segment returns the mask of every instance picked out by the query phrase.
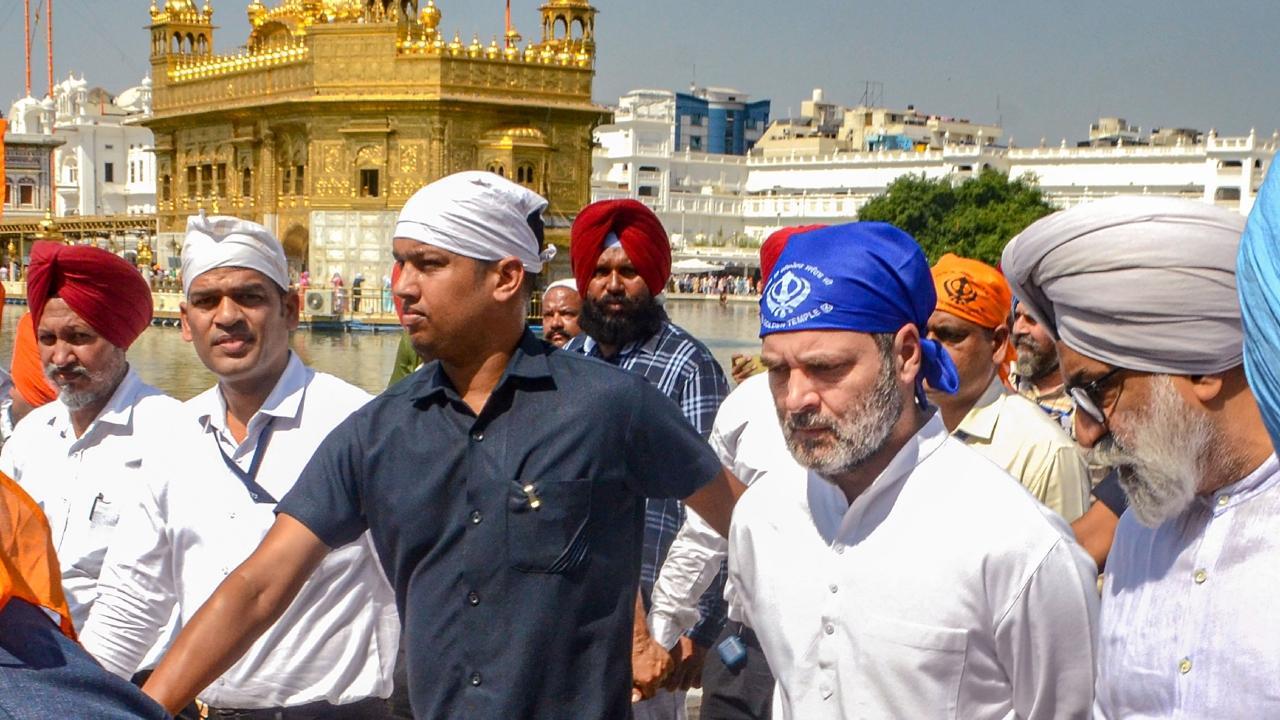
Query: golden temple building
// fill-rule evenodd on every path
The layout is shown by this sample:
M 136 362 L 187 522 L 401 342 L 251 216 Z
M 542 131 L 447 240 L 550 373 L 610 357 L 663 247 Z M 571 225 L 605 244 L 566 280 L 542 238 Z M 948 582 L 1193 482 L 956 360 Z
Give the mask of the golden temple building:
M 213 52 L 213 11 L 207 0 L 199 9 L 193 0 L 154 0 L 150 10 L 153 116 L 144 121 L 156 137 L 158 246 L 175 249 L 186 218 L 200 211 L 235 215 L 265 224 L 280 236 L 295 272 L 308 268 L 314 283 L 324 283 L 337 271 L 349 282 L 357 271 L 376 279 L 388 271 L 389 243 L 397 212 L 413 192 L 432 180 L 466 169 L 490 170 L 536 190 L 548 199 L 548 235 L 566 234 L 569 219 L 589 201 L 592 128 L 608 119 L 606 110 L 592 102 L 595 9 L 585 0 L 547 0 L 541 7 L 541 40 L 520 46 L 521 37 L 510 25 L 487 43 L 441 32 L 442 11 L 429 0 L 281 0 L 276 8 L 254 0 L 246 7 L 252 29 L 242 52 L 226 55 Z

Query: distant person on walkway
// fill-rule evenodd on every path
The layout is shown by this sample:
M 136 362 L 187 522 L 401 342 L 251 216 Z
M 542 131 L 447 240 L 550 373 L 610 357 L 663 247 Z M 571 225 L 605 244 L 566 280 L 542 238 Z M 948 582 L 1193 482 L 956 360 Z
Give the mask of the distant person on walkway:
M 542 327 L 543 339 L 558 347 L 564 347 L 568 342 L 581 333 L 579 322 L 581 311 L 582 301 L 577 289 L 575 280 L 571 278 L 553 282 L 543 293 L 542 304 Z
M 571 262 L 578 290 L 582 297 L 581 334 L 564 347 L 640 375 L 678 406 L 686 421 L 703 439 L 709 435 L 718 408 L 728 393 L 727 379 L 707 347 L 670 321 L 656 297 L 666 286 L 671 270 L 671 249 L 666 233 L 654 212 L 633 199 L 596 202 L 581 210 L 571 229 Z M 685 716 L 685 690 L 700 686 L 705 653 L 719 635 L 724 625 L 723 575 L 696 601 L 702 619 L 685 635 L 675 634 L 660 645 L 651 639 L 647 623 L 652 588 L 670 546 L 686 515 L 678 499 L 654 498 L 647 501 L 640 585 L 635 621 L 634 676 L 641 695 L 648 699 L 669 672 L 675 674 L 664 690 L 633 709 L 637 720 L 674 720 Z
M 1082 515 L 1089 503 L 1090 477 L 1083 456 L 1062 428 L 1033 403 L 1009 390 L 1003 382 L 1014 353 L 1008 342 L 1011 290 L 1000 272 L 982 262 L 947 253 L 931 268 L 938 302 L 928 322 L 929 337 L 941 344 L 956 366 L 959 383 L 953 394 L 925 386 L 929 401 L 938 406 L 943 423 L 956 438 L 978 451 L 1022 483 L 1038 500 L 1070 522 Z
M 726 532 L 737 489 L 707 446 L 666 398 L 636 376 L 556 349 L 527 332 L 525 321 L 533 274 L 541 270 L 543 198 L 490 172 L 463 172 L 439 180 L 414 193 L 401 212 L 391 246 L 403 270 L 394 288 L 404 302 L 405 324 L 422 356 L 436 358 L 415 375 L 380 395 L 332 431 L 277 510 L 276 523 L 253 554 L 231 573 L 181 635 L 145 688 L 171 710 L 183 705 L 239 657 L 291 604 L 299 586 L 327 582 L 323 572 L 308 580 L 330 552 L 371 532 L 381 565 L 393 582 L 405 627 L 410 692 L 416 718 L 625 719 L 630 714 L 630 645 L 646 495 L 685 497 L 715 527 Z M 342 635 L 347 625 L 318 618 L 309 631 Z
M 152 295 L 137 268 L 115 254 L 90 246 L 75 246 L 43 241 L 33 245 L 27 285 L 28 306 L 45 375 L 57 389 L 59 399 L 34 409 L 18 424 L 0 452 L 0 471 L 14 479 L 39 503 L 51 525 L 62 567 L 64 588 L 77 629 L 83 628 L 98 594 L 98 582 L 104 556 L 116 533 L 120 512 L 135 498 L 143 468 L 162 439 L 178 402 L 143 381 L 127 362 L 126 351 L 152 322 Z M 23 378 L 20 386 L 38 394 L 30 379 Z
M 288 493 L 323 439 L 371 396 L 338 378 L 307 368 L 288 346 L 299 317 L 298 294 L 289 292 L 286 258 L 279 241 L 261 225 L 232 217 L 203 215 L 189 218 L 182 256 L 185 299 L 181 307 L 182 333 L 218 384 L 184 403 L 150 455 L 139 499 L 123 511 L 123 532 L 108 551 L 98 602 L 83 633 L 84 646 L 111 671 L 125 678 L 134 673 L 175 608 L 182 626 L 189 625 L 215 589 L 258 545 L 272 525 L 277 501 Z M 208 716 L 292 717 L 331 719 L 386 717 L 399 633 L 392 594 L 367 535 L 358 533 L 319 562 L 313 578 L 290 585 L 296 600 L 276 623 L 249 624 L 257 641 L 238 647 L 242 659 L 203 679 L 200 696 Z M 248 614 L 236 618 L 236 628 L 246 628 Z
M 0 716 L 7 718 L 77 718 L 128 719 L 167 718 L 167 713 L 132 685 L 107 673 L 76 643 L 72 620 L 61 586 L 61 575 L 47 521 L 35 502 L 14 482 L 0 473 Z
M 836 226 L 795 236 L 786 245 L 761 299 L 761 334 L 770 387 L 788 449 L 807 472 L 773 473 L 756 480 L 735 510 L 729 548 L 731 617 L 753 627 L 778 682 L 773 717 L 817 720 L 859 717 L 1074 718 L 1087 716 L 1092 700 L 1093 671 L 1092 634 L 1097 605 L 1095 565 L 1073 541 L 1065 521 L 1039 503 L 981 454 L 949 435 L 938 410 L 927 404 L 923 382 L 936 391 L 955 392 L 956 369 L 940 344 L 922 336 L 937 302 L 926 259 L 914 239 L 888 224 L 867 222 Z
M 361 308 L 361 303 L 365 279 L 362 273 L 357 272 L 352 282 L 352 308 L 354 313 L 359 313 Z
M 1245 219 L 1233 212 L 1196 201 L 1133 195 L 1097 201 L 1055 213 L 1032 224 L 1005 248 L 1002 265 L 1018 295 L 1038 321 L 1053 330 L 1069 392 L 1076 402 L 1077 439 L 1104 465 L 1116 468 L 1130 504 L 1119 523 L 1107 563 L 1099 625 L 1096 718 L 1167 717 L 1280 716 L 1275 680 L 1280 673 L 1280 617 L 1275 610 L 1275 590 L 1280 584 L 1280 467 L 1243 366 L 1241 313 L 1236 288 L 1237 255 Z

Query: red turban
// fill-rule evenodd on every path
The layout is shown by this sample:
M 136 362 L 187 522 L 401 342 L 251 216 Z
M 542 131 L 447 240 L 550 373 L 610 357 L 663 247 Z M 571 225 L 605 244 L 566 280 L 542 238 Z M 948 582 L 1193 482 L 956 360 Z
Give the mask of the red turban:
M 43 241 L 35 243 L 32 249 L 27 277 L 27 298 L 34 325 L 38 328 L 46 302 L 53 296 L 61 297 L 74 312 L 114 346 L 126 350 L 152 321 L 153 302 L 149 286 L 135 267 L 113 253 L 91 246 L 76 246 Z
M 646 284 L 651 294 L 656 296 L 665 289 L 671 270 L 671 248 L 666 232 L 657 216 L 645 205 L 635 200 L 623 199 L 596 202 L 585 207 L 576 218 L 571 229 L 571 263 L 579 293 L 585 297 L 598 260 L 604 250 L 605 238 L 610 233 L 615 234 L 628 258 Z
M 762 276 L 762 280 L 767 281 L 776 263 L 787 243 L 794 235 L 826 227 L 825 225 L 817 224 L 793 227 L 784 227 L 770 234 L 761 246 L 759 251 Z
M 32 407 L 38 407 L 57 398 L 57 392 L 51 385 L 44 374 L 31 313 L 26 313 L 20 318 L 16 332 L 10 371 L 14 386 L 24 400 Z

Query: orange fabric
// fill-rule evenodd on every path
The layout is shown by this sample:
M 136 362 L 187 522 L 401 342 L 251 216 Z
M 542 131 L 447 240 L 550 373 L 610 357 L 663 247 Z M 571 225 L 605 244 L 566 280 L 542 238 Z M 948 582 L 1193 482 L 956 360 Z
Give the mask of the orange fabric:
M 75 639 L 75 632 L 68 606 L 62 591 L 60 571 L 47 520 L 36 503 L 10 478 L 0 472 L 0 609 L 13 597 L 53 611 L 60 617 L 60 630 L 70 638 Z
M 16 333 L 10 371 L 14 386 L 25 401 L 34 408 L 55 400 L 58 394 L 44 374 L 35 334 L 33 317 L 29 312 L 20 318 Z
M 947 253 L 931 268 L 938 300 L 936 309 L 974 323 L 984 328 L 992 329 L 1009 323 L 1012 309 L 1012 291 L 1006 279 L 999 270 L 979 261 Z M 1001 379 L 1008 385 L 1009 365 L 1017 358 L 1013 344 L 1006 340 L 1004 360 L 999 369 Z

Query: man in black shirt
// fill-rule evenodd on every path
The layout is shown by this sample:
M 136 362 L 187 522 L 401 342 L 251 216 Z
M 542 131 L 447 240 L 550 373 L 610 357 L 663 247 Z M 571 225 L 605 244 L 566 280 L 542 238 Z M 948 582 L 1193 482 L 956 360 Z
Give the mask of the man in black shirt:
M 556 351 L 523 328 L 531 275 L 540 269 L 542 198 L 491 173 L 461 173 L 430 184 L 409 200 L 398 221 L 392 249 L 403 269 L 394 290 L 405 302 L 404 324 L 418 352 L 436 359 L 361 410 L 332 432 L 277 510 L 277 522 L 254 555 L 232 573 L 182 634 L 146 688 L 168 708 L 181 707 L 230 663 L 286 608 L 297 589 L 328 550 L 369 529 L 395 593 L 405 631 L 411 699 L 418 718 L 628 718 L 630 695 L 630 634 L 639 570 L 645 497 L 678 497 L 724 533 L 739 489 L 674 404 L 641 378 L 590 359 Z

